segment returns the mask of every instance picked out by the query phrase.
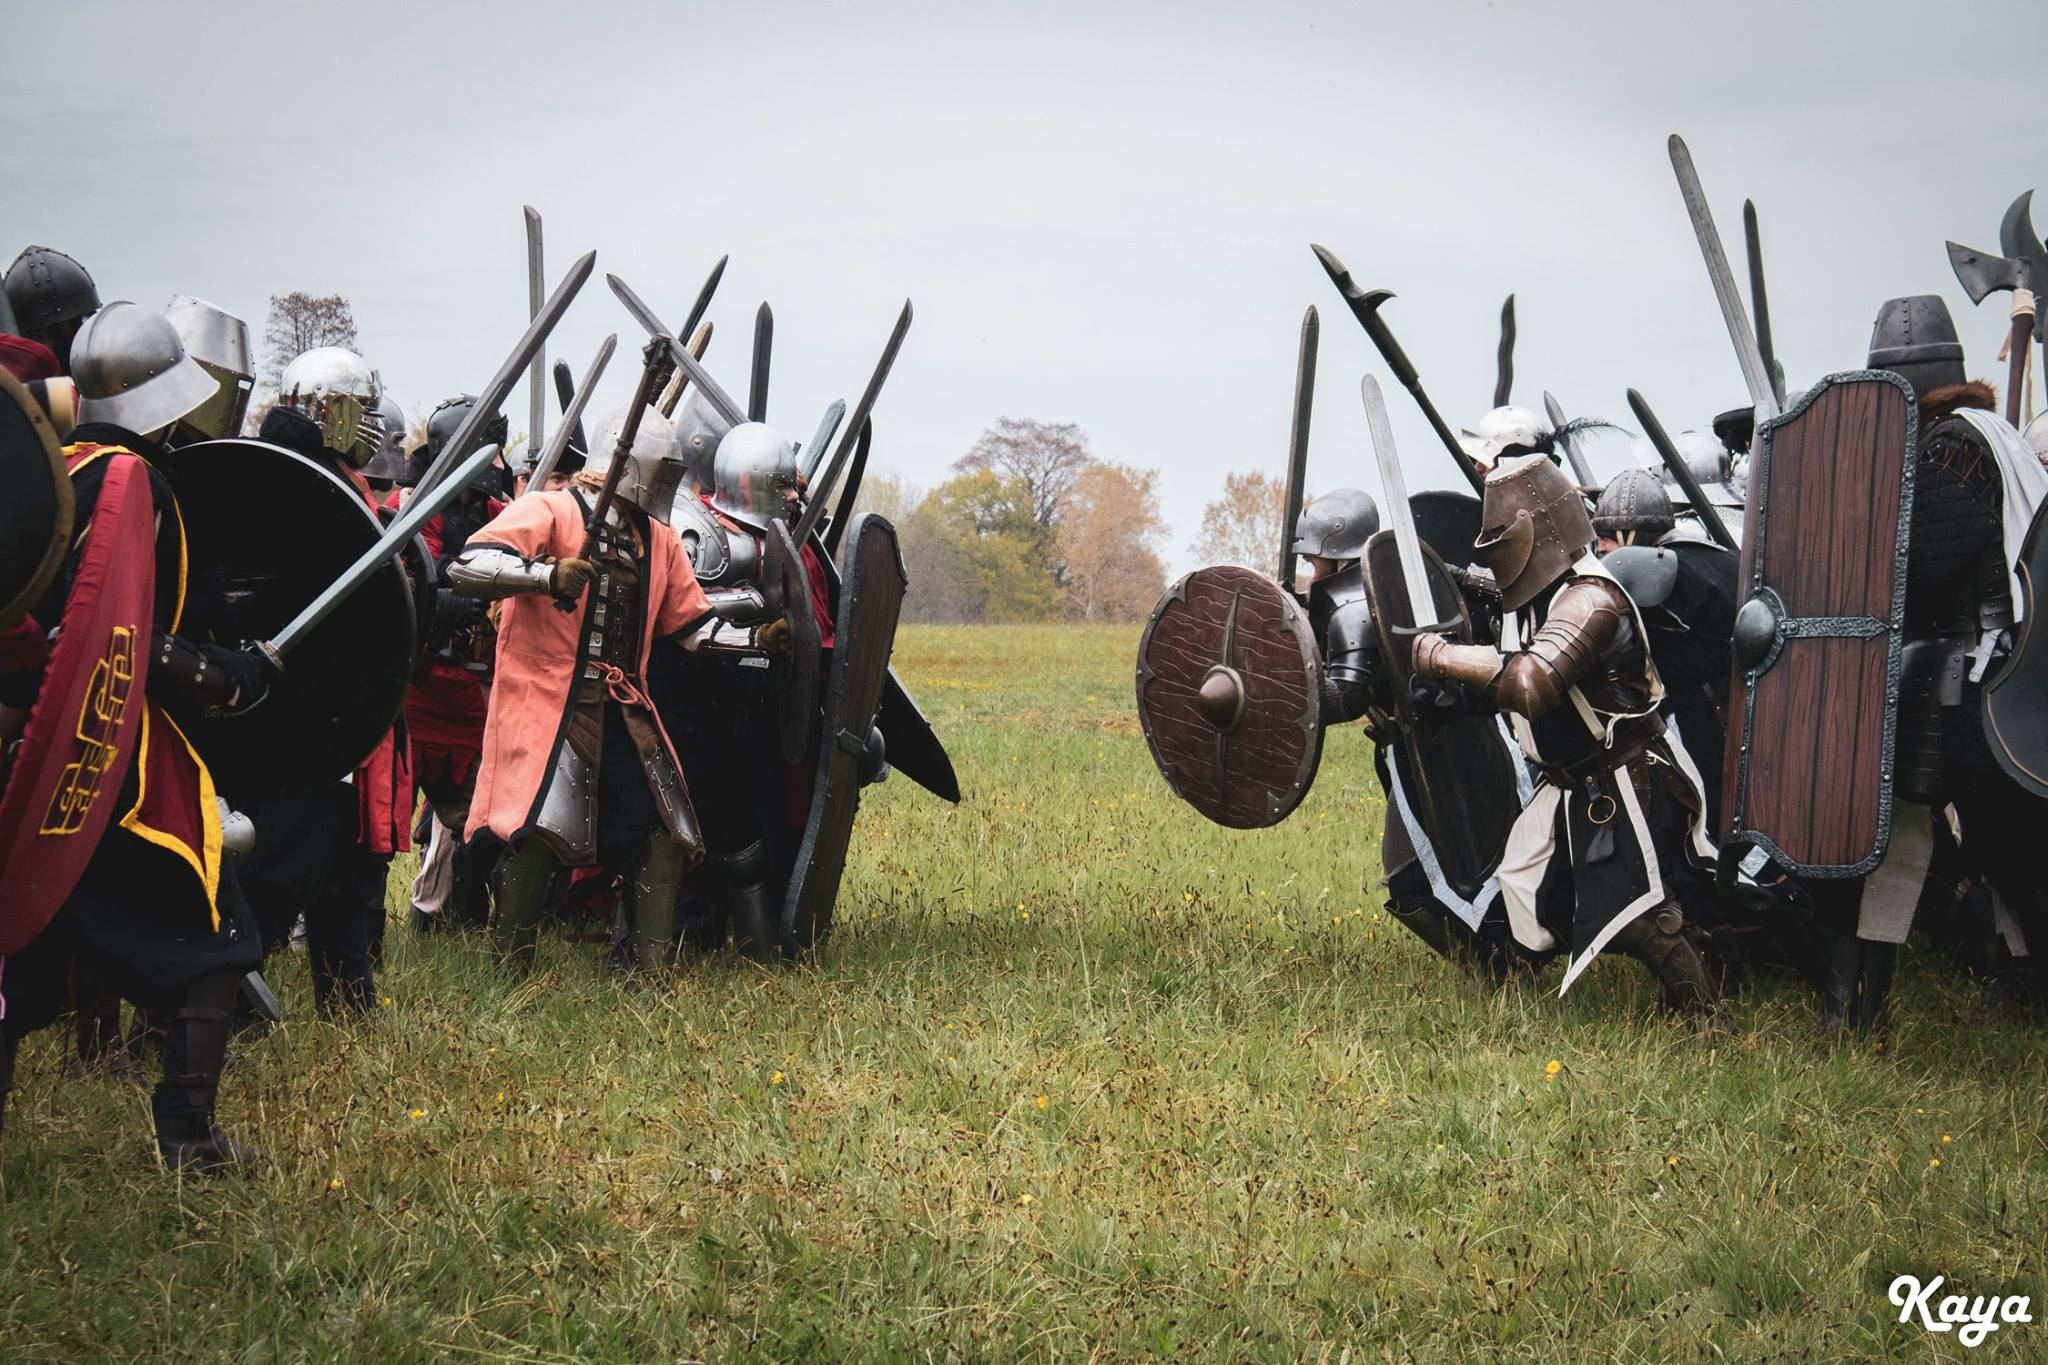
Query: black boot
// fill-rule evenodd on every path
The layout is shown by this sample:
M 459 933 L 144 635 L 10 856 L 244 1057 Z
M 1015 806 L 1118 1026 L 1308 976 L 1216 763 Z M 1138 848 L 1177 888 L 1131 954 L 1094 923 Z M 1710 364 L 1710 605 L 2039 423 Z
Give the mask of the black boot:
M 234 1141 L 214 1123 L 215 1101 L 225 1057 L 230 1024 L 240 980 L 238 973 L 222 972 L 201 978 L 189 987 L 182 1005 L 162 1016 L 164 1024 L 163 1052 L 165 1072 L 152 1097 L 157 1143 L 165 1165 L 172 1170 L 206 1174 L 252 1167 L 263 1158 L 258 1149 Z
M 718 855 L 728 921 L 735 945 L 750 959 L 766 962 L 782 957 L 780 926 L 781 898 L 771 873 L 769 854 L 764 840 L 756 840 L 738 853 Z
M 1678 907 L 1668 904 L 1642 914 L 1610 939 L 1611 948 L 1642 963 L 1659 982 L 1665 1008 L 1682 1013 L 1707 1011 L 1719 1001 L 1720 993 L 1713 972 L 1709 969 L 1702 946 Z
M 1889 1021 L 1888 996 L 1896 965 L 1896 945 L 1863 940 L 1851 932 L 1830 932 L 1822 955 L 1820 992 L 1821 1000 L 1820 1029 L 1831 1037 L 1850 1029 L 1863 1036 L 1883 1036 Z

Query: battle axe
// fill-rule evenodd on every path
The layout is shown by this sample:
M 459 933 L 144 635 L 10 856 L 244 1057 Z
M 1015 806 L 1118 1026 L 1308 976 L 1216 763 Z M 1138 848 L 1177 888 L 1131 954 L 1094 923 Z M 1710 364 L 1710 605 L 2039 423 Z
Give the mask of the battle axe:
M 2031 261 L 1983 253 L 1951 241 L 1946 247 L 1958 281 L 1975 305 L 1994 292 L 2012 292 L 2013 299 L 2005 414 L 2007 423 L 2018 426 L 2030 342 L 2036 323 L 2037 312 L 2033 290 L 2034 269 Z

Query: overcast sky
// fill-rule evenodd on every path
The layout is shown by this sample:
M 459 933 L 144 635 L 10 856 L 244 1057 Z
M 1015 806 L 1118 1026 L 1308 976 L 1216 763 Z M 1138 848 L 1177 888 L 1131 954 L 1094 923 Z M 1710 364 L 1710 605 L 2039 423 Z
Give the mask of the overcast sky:
M 544 214 L 551 275 L 594 247 L 599 268 L 548 349 L 581 369 L 607 330 L 622 336 L 607 390 L 623 399 L 639 334 L 601 280 L 615 270 L 677 320 L 714 259 L 730 252 L 710 363 L 731 391 L 744 393 L 752 312 L 765 297 L 778 318 L 771 421 L 802 438 L 831 398 L 855 398 L 905 296 L 918 317 L 877 412 L 876 463 L 929 486 L 998 415 L 1078 422 L 1101 457 L 1160 469 L 1177 568 L 1226 470 L 1283 468 L 1300 314 L 1313 303 L 1324 317 L 1309 486 L 1376 485 L 1356 383 L 1369 365 L 1382 376 L 1413 487 L 1454 485 L 1457 475 L 1313 261 L 1308 242 L 1330 245 L 1364 285 L 1397 291 L 1385 312 L 1454 427 L 1489 405 L 1500 300 L 1518 294 L 1517 400 L 1627 419 L 1624 388 L 1639 386 L 1674 431 L 1743 401 L 1743 389 L 1665 155 L 1670 131 L 1686 135 L 1739 269 L 1742 200 L 1762 214 L 1778 350 L 1794 386 L 1861 363 L 1877 303 L 1898 293 L 1946 294 L 1978 375 L 1996 378 L 2003 304 L 1972 310 L 1948 270 L 1944 239 L 1994 249 L 2005 205 L 2048 177 L 2039 109 L 2048 9 L 2038 0 L 1929 4 L 1367 3 L 812 4 L 89 3 L 11 7 L 0 59 L 0 251 L 39 241 L 78 255 L 108 300 L 200 295 L 261 325 L 268 295 L 302 289 L 351 299 L 364 352 L 413 411 L 485 382 L 519 335 L 526 312 L 521 204 Z M 1594 449 L 1610 468 L 1626 457 L 1619 442 Z

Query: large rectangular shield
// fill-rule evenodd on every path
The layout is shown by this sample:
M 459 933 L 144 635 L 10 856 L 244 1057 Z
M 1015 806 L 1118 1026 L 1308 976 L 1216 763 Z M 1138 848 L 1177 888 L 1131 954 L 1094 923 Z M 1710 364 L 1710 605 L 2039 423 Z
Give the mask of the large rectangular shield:
M 877 514 L 863 514 L 852 524 L 847 540 L 818 762 L 807 824 L 784 902 L 782 929 L 785 951 L 805 954 L 828 936 L 862 786 L 862 768 L 883 691 L 907 580 L 893 525 Z
M 1469 643 L 1472 635 L 1468 612 L 1459 588 L 1434 548 L 1423 545 L 1437 621 L 1415 623 L 1393 531 L 1384 529 L 1367 542 L 1362 566 L 1367 595 L 1385 664 L 1393 681 L 1391 690 L 1399 733 L 1397 752 L 1414 813 L 1425 828 L 1447 882 L 1467 901 L 1475 900 L 1498 866 L 1510 830 L 1521 809 L 1514 763 L 1491 712 L 1461 713 L 1442 719 L 1418 713 L 1412 694 L 1412 647 L 1418 628 L 1439 629 L 1452 622 L 1456 634 Z
M 1867 371 L 1832 375 L 1815 384 L 1791 410 L 1761 426 L 1753 448 L 1740 582 L 1747 599 L 1738 611 L 1724 790 L 1728 825 L 1722 847 L 1724 871 L 1753 845 L 1796 874 L 1817 877 L 1858 877 L 1877 867 L 1888 843 L 1905 593 L 1905 561 L 1912 514 L 1912 462 L 1918 438 L 1913 391 L 1894 373 Z

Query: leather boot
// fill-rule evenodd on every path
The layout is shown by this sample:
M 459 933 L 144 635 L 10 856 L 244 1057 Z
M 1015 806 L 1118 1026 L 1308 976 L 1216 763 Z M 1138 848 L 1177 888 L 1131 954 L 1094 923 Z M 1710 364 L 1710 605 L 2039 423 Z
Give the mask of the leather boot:
M 674 951 L 675 906 L 683 865 L 683 849 L 659 830 L 651 836 L 637 868 L 626 880 L 625 893 L 631 936 L 633 965 L 640 971 L 651 975 L 665 972 L 672 962 Z
M 782 957 L 780 928 L 781 898 L 771 876 L 770 860 L 765 841 L 756 840 L 738 853 L 721 855 L 718 859 L 734 944 L 749 958 L 763 963 Z
M 1700 947 L 1677 905 L 1664 905 L 1642 914 L 1611 938 L 1609 947 L 1642 963 L 1659 982 L 1665 1007 L 1676 1012 L 1701 1012 L 1718 1003 L 1720 993 Z
M 211 1175 L 235 1167 L 251 1167 L 263 1158 L 259 1149 L 232 1140 L 214 1121 L 215 1104 L 240 976 L 224 971 L 199 979 L 188 988 L 183 1004 L 164 1015 L 163 1053 L 165 1072 L 151 1099 L 158 1147 L 167 1168 Z
M 533 836 L 507 852 L 499 867 L 494 944 L 499 961 L 521 975 L 531 972 L 534 963 L 543 908 L 557 863 L 553 853 L 541 839 Z

